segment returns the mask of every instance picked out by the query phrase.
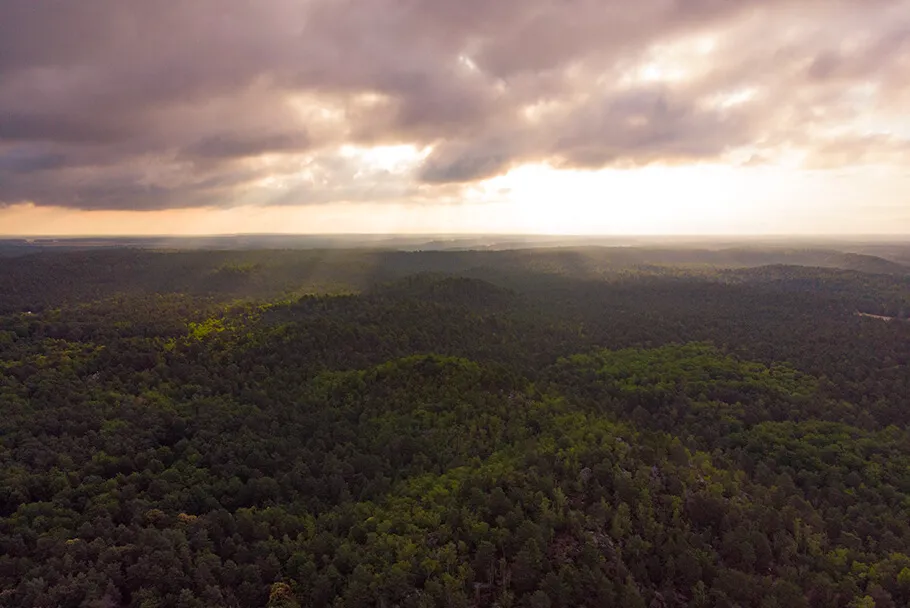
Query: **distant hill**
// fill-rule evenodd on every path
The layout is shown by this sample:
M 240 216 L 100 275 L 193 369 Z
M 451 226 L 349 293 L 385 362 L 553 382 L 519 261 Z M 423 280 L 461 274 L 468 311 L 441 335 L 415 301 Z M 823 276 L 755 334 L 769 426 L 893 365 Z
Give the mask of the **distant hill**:
M 103 249 L 47 251 L 8 259 L 0 267 L 1 311 L 36 310 L 66 302 L 101 299 L 112 295 L 180 293 L 226 299 L 293 297 L 308 293 L 357 292 L 413 274 L 434 273 L 467 275 L 507 286 L 533 275 L 535 282 L 554 280 L 613 280 L 630 272 L 658 275 L 711 276 L 724 269 L 742 269 L 775 266 L 845 270 L 897 278 L 910 276 L 910 267 L 870 255 L 825 250 L 732 248 L 719 250 L 679 248 L 629 247 L 551 247 L 494 251 L 404 251 L 380 249 L 347 249 L 168 251 L 133 249 Z M 764 279 L 762 273 L 741 275 L 737 280 Z

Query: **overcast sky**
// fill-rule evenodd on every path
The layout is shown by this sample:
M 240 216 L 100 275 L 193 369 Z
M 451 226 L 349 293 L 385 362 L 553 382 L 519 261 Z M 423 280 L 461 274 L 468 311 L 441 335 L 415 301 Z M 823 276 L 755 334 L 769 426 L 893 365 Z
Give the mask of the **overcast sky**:
M 829 233 L 910 233 L 910 0 L 191 0 L 0 0 L 0 234 L 294 232 Z

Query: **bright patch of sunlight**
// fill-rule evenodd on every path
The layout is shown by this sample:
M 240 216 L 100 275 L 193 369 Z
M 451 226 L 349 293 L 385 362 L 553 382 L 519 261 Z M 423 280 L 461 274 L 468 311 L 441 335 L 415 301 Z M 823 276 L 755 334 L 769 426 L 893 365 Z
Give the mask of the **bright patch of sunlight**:
M 410 144 L 379 146 L 366 147 L 346 144 L 339 149 L 339 154 L 343 157 L 372 168 L 396 172 L 412 167 L 425 158 L 429 153 L 429 148 L 422 148 Z

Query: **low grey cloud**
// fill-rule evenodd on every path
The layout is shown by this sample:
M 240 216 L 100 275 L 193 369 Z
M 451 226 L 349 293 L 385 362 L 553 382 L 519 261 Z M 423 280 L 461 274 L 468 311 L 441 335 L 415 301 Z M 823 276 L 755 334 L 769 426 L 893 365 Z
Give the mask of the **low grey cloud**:
M 181 150 L 181 155 L 187 158 L 208 159 L 227 159 L 240 158 L 268 153 L 280 153 L 306 150 L 309 145 L 309 137 L 304 133 L 247 134 L 243 135 L 227 132 L 222 134 L 208 135 L 194 142 Z
M 517 154 L 511 150 L 507 144 L 481 139 L 469 145 L 441 145 L 431 154 L 422 165 L 419 174 L 421 180 L 428 183 L 462 183 L 475 181 L 502 174 L 516 158 Z
M 66 158 L 63 154 L 55 153 L 44 153 L 39 150 L 19 149 L 13 149 L 0 156 L 0 176 L 5 175 L 22 174 L 57 169 L 65 166 Z
M 730 154 L 770 161 L 784 149 L 803 150 L 811 166 L 841 166 L 860 154 L 870 162 L 904 162 L 902 143 L 910 134 L 887 132 L 910 98 L 910 0 L 644 0 L 632 4 L 618 0 L 373 0 L 364 3 L 351 0 L 197 0 L 177 3 L 154 0 L 0 0 L 0 206 L 28 202 L 88 209 L 149 209 L 247 204 L 317 204 L 351 200 L 433 200 L 531 161 L 572 168 L 631 167 L 655 163 L 726 162 Z M 416 166 L 389 170 L 338 161 L 342 146 L 402 145 L 431 150 Z
M 5 114 L 0 124 L 0 141 L 11 142 L 35 142 L 44 141 L 64 143 L 98 144 L 112 142 L 127 136 L 127 129 L 111 122 L 99 123 L 84 121 L 78 116 L 68 116 L 64 114 L 32 113 L 25 111 L 12 111 Z

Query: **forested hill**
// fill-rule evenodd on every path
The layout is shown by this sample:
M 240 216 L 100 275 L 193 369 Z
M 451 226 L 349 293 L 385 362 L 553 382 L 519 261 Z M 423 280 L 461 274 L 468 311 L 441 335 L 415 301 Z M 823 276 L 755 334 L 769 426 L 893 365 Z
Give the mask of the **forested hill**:
M 16 607 L 402 606 L 895 607 L 910 604 L 910 331 L 907 278 L 897 274 L 790 264 L 752 267 L 740 261 L 619 260 L 602 251 L 418 252 L 306 251 L 302 252 L 60 252 L 3 260 L 0 283 L 0 606 Z M 892 322 L 856 315 L 856 311 L 900 317 Z
M 357 249 L 217 251 L 155 251 L 135 249 L 100 249 L 48 252 L 0 260 L 0 313 L 38 311 L 44 308 L 127 295 L 180 294 L 211 297 L 222 301 L 241 298 L 257 300 L 294 297 L 310 293 L 356 292 L 417 273 L 445 273 L 472 276 L 522 288 L 536 282 L 593 281 L 645 274 L 661 276 L 679 275 L 712 280 L 749 282 L 768 279 L 767 268 L 775 276 L 784 276 L 790 269 L 824 285 L 840 282 L 836 289 L 849 292 L 852 297 L 868 295 L 897 316 L 905 305 L 904 294 L 910 285 L 910 267 L 875 256 L 815 249 L 747 248 L 714 250 L 631 247 L 588 247 L 486 251 L 406 251 Z

